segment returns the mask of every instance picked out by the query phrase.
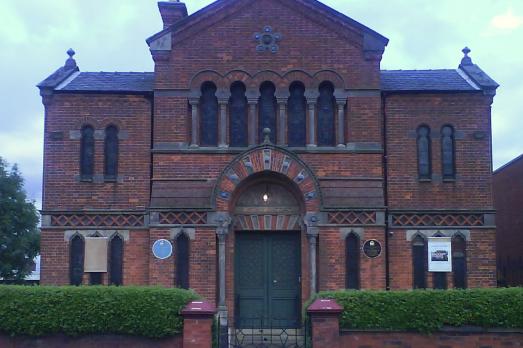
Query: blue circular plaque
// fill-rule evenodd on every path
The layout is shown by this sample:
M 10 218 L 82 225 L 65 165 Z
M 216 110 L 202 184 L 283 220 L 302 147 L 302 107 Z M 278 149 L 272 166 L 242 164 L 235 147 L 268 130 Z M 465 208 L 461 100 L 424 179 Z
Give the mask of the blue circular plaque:
M 165 259 L 169 258 L 172 254 L 173 250 L 173 247 L 170 241 L 164 239 L 160 239 L 160 240 L 155 241 L 153 245 L 152 250 L 154 256 L 159 259 Z

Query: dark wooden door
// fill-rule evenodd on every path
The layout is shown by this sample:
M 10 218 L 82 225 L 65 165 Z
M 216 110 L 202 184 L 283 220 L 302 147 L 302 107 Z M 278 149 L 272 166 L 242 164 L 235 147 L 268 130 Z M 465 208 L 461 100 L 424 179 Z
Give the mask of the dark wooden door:
M 255 328 L 259 327 L 286 328 L 299 327 L 300 321 L 300 284 L 301 280 L 300 267 L 300 243 L 299 232 L 240 232 L 236 234 L 235 263 L 235 269 L 236 322 L 238 328 Z

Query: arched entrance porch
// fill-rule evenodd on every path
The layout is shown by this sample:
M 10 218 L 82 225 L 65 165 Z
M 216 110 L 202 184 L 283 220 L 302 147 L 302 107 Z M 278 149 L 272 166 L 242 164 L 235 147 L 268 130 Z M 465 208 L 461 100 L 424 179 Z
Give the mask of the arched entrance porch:
M 228 317 L 228 326 L 241 325 L 243 319 L 257 319 L 274 327 L 279 321 L 281 326 L 299 325 L 302 304 L 316 289 L 316 252 L 318 213 L 321 203 L 321 197 L 318 184 L 312 172 L 299 158 L 286 150 L 270 144 L 264 144 L 237 157 L 224 171 L 216 185 L 214 195 L 218 227 L 219 293 L 218 303 L 221 317 Z M 222 318 L 222 325 L 227 323 Z

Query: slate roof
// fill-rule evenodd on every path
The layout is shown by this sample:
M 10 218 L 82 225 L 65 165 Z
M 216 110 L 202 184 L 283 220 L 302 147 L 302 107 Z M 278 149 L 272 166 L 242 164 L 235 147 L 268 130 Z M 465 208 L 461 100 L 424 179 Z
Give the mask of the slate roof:
M 381 71 L 382 87 L 382 91 L 476 91 L 480 89 L 467 81 L 457 70 L 451 69 L 444 69 L 440 70 L 385 70 Z
M 478 91 L 477 87 L 470 83 L 455 70 L 385 70 L 381 72 L 383 91 Z M 154 73 L 150 72 L 81 72 L 71 77 L 71 80 L 65 83 L 56 90 L 70 92 L 152 92 L 154 88 Z
M 56 89 L 60 91 L 77 92 L 152 92 L 154 88 L 154 73 L 150 72 L 82 72 L 72 77 L 71 81 L 65 82 L 63 87 Z

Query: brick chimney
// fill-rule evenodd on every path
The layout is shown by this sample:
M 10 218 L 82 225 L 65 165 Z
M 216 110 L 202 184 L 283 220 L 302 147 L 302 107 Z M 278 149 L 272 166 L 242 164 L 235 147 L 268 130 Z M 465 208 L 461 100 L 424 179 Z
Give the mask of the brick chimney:
M 178 0 L 170 0 L 168 1 L 163 1 L 158 3 L 159 10 L 164 24 L 164 29 L 169 27 L 178 21 L 188 16 L 186 5 Z

